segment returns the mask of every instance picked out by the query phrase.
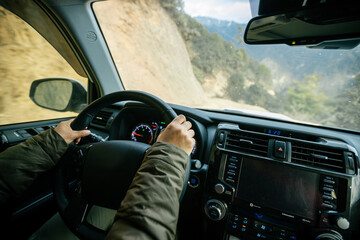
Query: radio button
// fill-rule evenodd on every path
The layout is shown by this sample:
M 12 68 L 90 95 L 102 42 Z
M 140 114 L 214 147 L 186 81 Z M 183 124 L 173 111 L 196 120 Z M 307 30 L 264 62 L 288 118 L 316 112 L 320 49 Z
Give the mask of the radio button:
M 229 159 L 230 162 L 237 163 L 239 162 L 239 160 L 237 156 L 230 156 Z
M 324 180 L 327 179 L 325 180 L 330 180 L 335 181 L 335 178 L 330 176 L 325 176 Z
M 326 191 L 333 192 L 334 190 L 334 189 L 326 187 L 323 187 L 323 190 Z
M 323 203 L 322 202 L 321 206 L 329 209 L 333 209 L 334 207 L 334 206 L 329 204 Z
M 326 177 L 323 181 L 326 183 L 333 184 L 335 184 L 335 181 L 334 180 L 326 179 Z
M 335 199 L 331 196 L 327 195 L 322 195 L 322 198 L 325 199 L 329 200 L 333 200 Z
M 231 169 L 237 169 L 237 166 L 232 164 L 230 164 L 227 166 Z
M 234 183 L 235 181 L 232 179 L 228 177 L 229 178 L 224 179 L 228 182 Z

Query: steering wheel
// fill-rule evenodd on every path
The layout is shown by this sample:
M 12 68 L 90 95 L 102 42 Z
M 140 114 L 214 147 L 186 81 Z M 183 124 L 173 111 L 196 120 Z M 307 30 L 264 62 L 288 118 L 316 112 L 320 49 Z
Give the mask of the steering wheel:
M 63 156 L 56 168 L 55 177 L 54 195 L 62 218 L 71 231 L 81 239 L 92 239 L 97 240 L 104 239 L 107 232 L 92 225 L 86 221 L 86 217 L 93 205 L 114 209 L 118 209 L 136 172 L 140 166 L 146 152 L 150 146 L 144 143 L 124 140 L 110 140 L 112 141 L 101 142 L 83 146 L 76 146 L 70 151 Z M 72 129 L 77 130 L 81 130 L 88 126 L 96 114 L 103 108 L 109 105 L 117 102 L 130 100 L 142 102 L 159 111 L 163 116 L 165 121 L 169 122 L 177 116 L 174 110 L 166 103 L 160 99 L 150 94 L 138 91 L 120 91 L 105 96 L 95 101 L 85 108 L 75 119 L 71 125 Z M 70 187 L 67 177 L 69 169 L 76 170 L 79 181 L 75 185 Z M 190 171 L 190 163 L 188 163 L 185 176 L 183 189 L 181 195 L 180 202 L 185 191 Z

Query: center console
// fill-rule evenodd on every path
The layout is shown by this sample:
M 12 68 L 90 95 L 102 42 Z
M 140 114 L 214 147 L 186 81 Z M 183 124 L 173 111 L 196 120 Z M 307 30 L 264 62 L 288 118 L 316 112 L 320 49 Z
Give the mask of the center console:
M 206 197 L 204 201 L 204 212 L 207 218 L 207 231 L 211 239 L 290 239 L 294 240 L 303 239 L 351 239 L 352 230 L 357 229 L 358 220 L 350 217 L 352 189 L 351 188 L 355 178 L 355 169 L 348 169 L 355 163 L 350 161 L 356 159 L 356 154 L 349 151 L 348 147 L 335 147 L 327 152 L 319 146 L 315 152 L 302 151 L 303 159 L 310 158 L 319 158 L 319 164 L 315 164 L 317 159 L 312 161 L 312 165 L 294 161 L 296 157 L 292 152 L 297 144 L 294 139 L 287 136 L 275 135 L 266 129 L 262 132 L 252 132 L 240 129 L 237 125 L 227 124 L 219 124 L 217 132 L 217 139 L 213 146 L 206 185 Z M 332 169 L 331 160 L 335 160 L 334 154 L 341 156 L 341 160 L 335 159 L 344 167 Z

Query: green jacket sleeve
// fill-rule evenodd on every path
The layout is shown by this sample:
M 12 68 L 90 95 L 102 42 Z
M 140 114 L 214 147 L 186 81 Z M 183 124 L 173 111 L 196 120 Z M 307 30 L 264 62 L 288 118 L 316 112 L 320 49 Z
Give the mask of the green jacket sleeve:
M 158 142 L 151 147 L 146 154 L 143 162 L 134 178 L 124 199 L 115 217 L 114 223 L 106 238 L 107 239 L 174 239 L 175 237 L 179 208 L 179 199 L 182 189 L 184 180 L 185 170 L 189 157 L 183 150 L 169 143 L 164 143 Z
M 54 129 L 50 129 L 40 134 L 35 136 L 15 146 L 9 148 L 0 154 L 0 205 L 6 202 L 11 197 L 17 197 L 30 186 L 39 174 L 48 170 L 55 166 L 57 162 L 67 149 L 67 144 L 59 134 Z

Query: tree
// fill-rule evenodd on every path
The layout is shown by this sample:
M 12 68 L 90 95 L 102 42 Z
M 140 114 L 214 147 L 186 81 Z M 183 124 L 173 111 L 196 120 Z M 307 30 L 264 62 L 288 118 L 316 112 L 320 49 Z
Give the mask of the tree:
M 236 42 L 237 40 L 238 45 L 241 45 L 243 43 L 243 39 L 242 32 L 243 31 L 241 26 L 239 24 L 238 29 L 238 31 L 236 35 L 235 36 Z
M 229 77 L 226 89 L 226 92 L 231 100 L 238 101 L 242 99 L 245 92 L 244 89 L 244 85 L 245 81 L 243 75 L 240 73 L 235 73 Z
M 322 92 L 318 88 L 320 80 L 320 75 L 315 74 L 305 78 L 303 81 L 294 81 L 292 86 L 287 89 L 286 98 L 285 96 L 286 102 L 284 102 L 286 112 L 290 115 L 294 117 L 299 120 L 311 121 L 320 122 L 326 117 L 330 109 L 328 102 L 328 97 Z
M 337 99 L 335 110 L 333 113 L 334 117 L 330 123 L 331 124 L 340 127 L 360 130 L 360 73 L 351 81 L 350 86 L 346 89 L 344 93 L 338 96 Z

